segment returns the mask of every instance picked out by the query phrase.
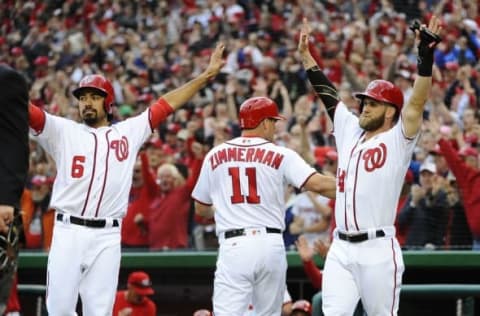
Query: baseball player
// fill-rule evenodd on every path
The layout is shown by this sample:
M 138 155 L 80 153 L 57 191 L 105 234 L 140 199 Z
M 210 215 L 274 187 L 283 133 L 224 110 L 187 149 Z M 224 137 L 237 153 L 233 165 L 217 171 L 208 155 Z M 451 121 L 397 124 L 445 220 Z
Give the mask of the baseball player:
M 216 231 L 220 243 L 214 282 L 213 311 L 216 316 L 243 316 L 249 303 L 253 302 L 257 315 L 280 315 L 285 287 L 287 265 L 282 233 L 284 229 L 284 193 L 287 184 L 314 191 L 329 197 L 334 198 L 335 184 L 334 178 L 319 174 L 293 150 L 273 144 L 276 121 L 285 119 L 279 113 L 276 103 L 265 97 L 255 97 L 246 100 L 240 107 L 239 118 L 242 131 L 241 136 L 214 147 L 205 157 L 198 181 L 192 193 L 195 203 L 196 214 L 205 217 L 215 217 Z
M 30 127 L 38 142 L 54 159 L 57 169 L 57 173 L 52 192 L 51 205 L 56 211 L 56 220 L 51 248 L 49 253 L 47 271 L 47 307 L 49 315 L 75 315 L 75 308 L 79 293 L 82 301 L 82 310 L 84 315 L 111 315 L 115 295 L 120 262 L 120 225 L 126 211 L 133 170 L 138 151 L 144 142 L 151 134 L 153 129 L 171 113 L 185 103 L 211 79 L 217 75 L 224 63 L 222 56 L 224 45 L 219 43 L 212 54 L 209 65 L 199 76 L 158 99 L 152 106 L 139 115 L 118 123 L 111 125 L 109 119 L 114 101 L 112 84 L 101 75 L 88 75 L 80 81 L 79 87 L 72 92 L 79 101 L 79 110 L 83 124 L 48 114 L 34 105 L 30 105 Z
M 394 223 L 400 191 L 415 145 L 418 140 L 424 106 L 431 88 L 434 46 L 439 42 L 439 20 L 433 15 L 427 29 L 425 25 L 416 30 L 418 45 L 418 73 L 412 94 L 407 103 L 403 107 L 403 95 L 399 88 L 384 80 L 374 80 L 367 86 L 366 91 L 355 95 L 360 101 L 360 117 L 351 113 L 339 98 L 336 89 L 319 68 L 308 49 L 310 31 L 308 23 L 304 18 L 298 46 L 304 68 L 312 85 L 326 107 L 329 115 L 334 121 L 334 133 L 338 152 L 337 191 L 335 209 L 336 227 L 332 244 L 327 255 L 322 286 L 323 308 L 325 315 L 351 315 L 360 298 L 368 315 L 396 315 L 398 310 L 401 279 L 404 268 L 400 247 L 395 237 Z
M 4 313 L 14 278 L 17 266 L 17 257 L 19 246 L 18 240 L 22 226 L 21 217 L 19 213 L 20 201 L 28 171 L 29 146 L 28 141 L 28 85 L 22 74 L 5 65 L 0 65 L 0 98 L 1 102 L 0 123 L 0 147 L 2 151 L 0 158 L 0 316 Z
M 112 316 L 155 316 L 157 311 L 156 304 L 147 296 L 154 295 L 154 290 L 149 275 L 143 271 L 134 271 L 129 274 L 127 282 L 127 289 L 118 291 L 117 290 Z

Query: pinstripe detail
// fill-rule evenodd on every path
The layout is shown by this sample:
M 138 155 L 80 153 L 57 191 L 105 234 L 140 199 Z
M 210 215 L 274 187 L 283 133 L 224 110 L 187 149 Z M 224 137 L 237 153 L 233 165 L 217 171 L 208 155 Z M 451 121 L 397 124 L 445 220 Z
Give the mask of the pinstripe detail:
M 359 231 L 359 226 L 357 221 L 356 212 L 356 191 L 358 176 L 359 164 L 360 160 L 363 150 L 361 150 L 358 155 L 358 158 L 356 164 L 355 175 L 353 191 L 352 205 L 354 220 L 357 231 Z
M 396 296 L 396 292 L 395 294 L 397 284 L 396 282 L 397 270 L 397 266 L 395 250 L 394 245 L 394 240 L 395 239 L 391 238 L 391 246 L 393 255 L 394 271 L 393 277 L 394 277 L 393 295 L 392 305 L 391 310 L 391 315 L 393 316 L 394 314 L 395 303 Z
M 101 203 L 103 196 L 105 190 L 107 177 L 109 168 L 108 167 L 109 158 L 110 150 L 110 145 L 108 137 L 108 134 L 112 131 L 110 130 L 108 131 L 107 131 L 105 135 L 107 147 L 107 151 L 105 165 L 105 173 L 101 192 L 97 206 L 95 214 L 95 217 L 98 217 L 98 214 Z
M 97 154 L 98 142 L 96 134 L 92 133 L 91 134 L 93 135 L 95 143 L 94 154 L 93 164 L 93 168 L 89 185 L 87 192 L 87 196 L 86 196 L 84 205 L 82 210 L 81 215 L 84 216 L 85 212 L 88 202 L 95 174 L 96 168 L 96 162 Z

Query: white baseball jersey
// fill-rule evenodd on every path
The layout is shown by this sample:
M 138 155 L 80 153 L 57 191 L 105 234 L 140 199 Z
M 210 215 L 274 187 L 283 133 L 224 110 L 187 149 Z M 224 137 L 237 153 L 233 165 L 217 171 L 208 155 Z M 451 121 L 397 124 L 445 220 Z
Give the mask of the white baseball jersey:
M 52 157 L 56 163 L 57 173 L 52 192 L 51 206 L 61 213 L 87 218 L 105 218 L 107 225 L 102 228 L 94 228 L 70 223 L 69 216 L 64 216 L 55 222 L 47 269 L 47 287 L 48 295 L 46 301 L 48 313 L 52 315 L 73 315 L 80 294 L 82 301 L 82 312 L 87 315 L 106 315 L 111 312 L 114 301 L 121 255 L 120 234 L 120 225 L 113 225 L 113 218 L 121 219 L 126 213 L 133 168 L 138 150 L 151 133 L 149 118 L 149 109 L 140 115 L 110 126 L 95 128 L 46 113 L 44 127 L 36 137 L 37 141 Z
M 86 125 L 46 113 L 44 129 L 35 137 L 38 142 L 52 157 L 56 163 L 57 171 L 51 199 L 51 207 L 73 215 L 91 218 L 121 218 L 125 215 L 132 178 L 133 167 L 140 147 L 152 133 L 149 121 L 149 109 L 139 115 L 113 125 L 99 128 L 91 128 Z
M 215 147 L 206 155 L 199 178 L 192 193 L 192 197 L 199 202 L 208 205 L 215 205 L 215 218 L 217 234 L 229 230 L 239 228 L 260 227 L 285 228 L 284 218 L 285 194 L 284 190 L 288 183 L 300 189 L 308 178 L 315 173 L 315 169 L 310 166 L 293 150 L 278 146 L 262 138 L 254 137 L 239 137 Z
M 418 137 L 410 138 L 405 136 L 402 129 L 401 118 L 393 128 L 377 135 L 367 141 L 364 141 L 363 132 L 358 123 L 358 118 L 348 110 L 344 103 L 340 102 L 336 109 L 334 125 L 334 132 L 339 159 L 337 173 L 337 187 L 335 213 L 337 228 L 346 231 L 355 232 L 355 231 L 392 226 L 395 220 L 397 205 L 404 178 L 410 162 Z M 377 187 L 380 194 L 374 194 Z
M 326 316 L 351 314 L 360 298 L 367 315 L 396 315 L 399 304 L 400 288 L 404 266 L 400 247 L 395 237 L 394 224 L 398 200 L 408 166 L 418 137 L 408 138 L 403 133 L 401 118 L 394 127 L 367 140 L 364 140 L 364 133 L 359 125 L 358 118 L 349 111 L 341 101 L 335 110 L 334 131 L 338 153 L 337 188 L 335 216 L 337 229 L 353 233 L 361 231 L 369 233 L 382 228 L 386 237 L 368 239 L 357 243 L 334 238 L 329 250 L 323 271 L 322 292 L 323 302 L 322 309 Z

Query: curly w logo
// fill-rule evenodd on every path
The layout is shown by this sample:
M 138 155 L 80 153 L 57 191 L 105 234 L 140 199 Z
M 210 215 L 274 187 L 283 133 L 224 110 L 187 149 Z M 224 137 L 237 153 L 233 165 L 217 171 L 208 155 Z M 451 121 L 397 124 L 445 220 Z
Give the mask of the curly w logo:
M 387 149 L 385 144 L 380 142 L 379 147 L 371 148 L 365 151 L 365 153 L 361 156 L 364 161 L 365 170 L 369 172 L 371 172 L 382 167 L 385 163 L 387 154 Z
M 128 158 L 129 150 L 128 139 L 124 136 L 119 140 L 114 140 L 110 143 L 110 147 L 115 151 L 115 153 L 117 160 L 121 162 L 122 161 Z

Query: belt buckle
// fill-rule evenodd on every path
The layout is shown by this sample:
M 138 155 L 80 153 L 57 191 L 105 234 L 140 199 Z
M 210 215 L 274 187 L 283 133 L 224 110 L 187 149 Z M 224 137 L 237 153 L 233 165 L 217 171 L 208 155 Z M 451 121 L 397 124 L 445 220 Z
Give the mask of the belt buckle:
M 355 235 L 351 233 L 347 233 L 345 234 L 347 241 L 351 242 L 355 240 Z

